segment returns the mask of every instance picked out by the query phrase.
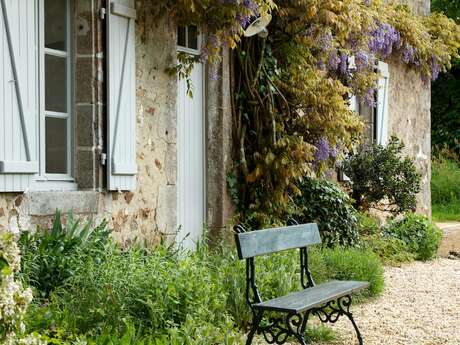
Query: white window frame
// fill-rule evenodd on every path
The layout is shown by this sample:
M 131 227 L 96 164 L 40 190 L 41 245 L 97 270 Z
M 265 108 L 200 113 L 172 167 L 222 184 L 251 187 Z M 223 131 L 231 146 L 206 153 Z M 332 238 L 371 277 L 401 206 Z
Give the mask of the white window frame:
M 72 19 L 71 12 L 73 0 L 61 0 L 67 2 L 66 14 L 67 18 L 66 39 L 66 51 L 61 51 L 45 47 L 45 0 L 39 0 L 39 18 L 38 22 L 39 26 L 39 105 L 40 110 L 39 117 L 39 135 L 38 137 L 40 170 L 36 180 L 37 183 L 31 189 L 56 190 L 76 190 L 77 186 L 74 181 L 74 156 L 73 111 L 74 113 L 73 104 L 74 83 L 73 76 L 73 58 Z M 67 75 L 67 112 L 63 113 L 45 110 L 45 55 L 60 57 L 65 57 L 67 61 L 66 71 Z M 46 173 L 46 118 L 58 118 L 67 120 L 67 174 L 60 174 Z
M 181 52 L 187 53 L 193 55 L 200 55 L 201 53 L 202 35 L 204 35 L 200 32 L 200 28 L 198 25 L 192 24 L 191 25 L 181 26 L 185 28 L 185 41 L 187 46 L 182 46 L 177 43 L 177 50 Z M 197 27 L 197 49 L 190 48 L 188 47 L 189 43 L 189 27 L 193 25 Z M 176 29 L 179 30 L 179 27 Z

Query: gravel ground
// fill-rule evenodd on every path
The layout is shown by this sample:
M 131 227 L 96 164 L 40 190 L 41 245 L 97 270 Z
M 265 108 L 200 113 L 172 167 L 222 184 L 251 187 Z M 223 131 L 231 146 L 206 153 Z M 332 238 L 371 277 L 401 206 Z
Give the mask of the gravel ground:
M 354 316 L 362 333 L 365 345 L 460 345 L 460 260 L 438 259 L 427 263 L 417 262 L 398 267 L 389 267 L 385 269 L 385 290 L 381 297 L 369 303 L 352 306 Z M 338 323 L 330 326 L 338 332 L 340 339 L 332 344 L 341 345 L 358 344 L 351 324 L 346 318 L 342 318 Z

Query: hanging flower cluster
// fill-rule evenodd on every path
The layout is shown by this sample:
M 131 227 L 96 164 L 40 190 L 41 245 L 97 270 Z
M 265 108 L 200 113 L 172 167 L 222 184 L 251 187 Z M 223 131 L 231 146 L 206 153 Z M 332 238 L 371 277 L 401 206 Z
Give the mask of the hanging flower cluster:
M 433 14 L 427 17 L 414 15 L 407 7 L 379 0 L 278 0 L 268 30 L 270 34 L 266 40 L 258 38 L 244 39 L 235 54 L 235 85 L 234 134 L 240 186 L 238 204 L 244 217 L 250 212 L 250 218 L 257 219 L 258 226 L 284 220 L 292 207 L 292 196 L 299 192 L 299 182 L 303 176 L 311 174 L 323 175 L 358 141 L 363 128 L 362 120 L 348 105 L 353 94 L 369 106 L 375 106 L 379 74 L 377 62 L 382 61 L 405 65 L 418 73 L 426 83 L 437 77 L 440 72 L 449 68 L 451 59 L 457 55 L 460 47 L 460 27 L 443 15 Z
M 19 249 L 10 233 L 0 233 L 0 343 L 6 345 L 44 345 L 46 344 L 34 335 L 25 335 L 25 327 L 23 318 L 32 299 L 32 292 L 30 288 L 24 289 L 21 283 L 15 279 L 14 275 L 19 271 L 20 265 L 20 256 Z
M 235 48 L 240 40 L 244 30 L 249 23 L 251 18 L 261 15 L 265 15 L 272 12 L 276 7 L 274 0 L 161 0 L 153 2 L 150 0 L 138 0 L 138 7 L 141 8 L 139 22 L 148 22 L 146 26 L 148 29 L 150 22 L 154 21 L 156 17 L 166 14 L 173 17 L 177 24 L 184 25 L 192 24 L 197 25 L 206 31 L 206 37 L 201 48 L 202 52 L 201 57 L 202 61 L 215 61 L 219 59 L 219 55 L 222 48 Z

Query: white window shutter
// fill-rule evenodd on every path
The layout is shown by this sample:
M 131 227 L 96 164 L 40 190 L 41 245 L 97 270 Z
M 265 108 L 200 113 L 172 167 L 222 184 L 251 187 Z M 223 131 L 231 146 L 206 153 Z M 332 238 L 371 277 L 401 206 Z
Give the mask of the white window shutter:
M 377 143 L 381 145 L 386 145 L 388 141 L 389 111 L 389 71 L 388 64 L 379 61 L 378 68 L 380 75 L 378 83 L 378 94 L 377 117 Z
M 107 55 L 108 71 L 107 82 L 108 88 L 107 92 L 108 134 L 107 151 L 108 162 L 107 166 L 108 176 L 108 190 L 134 190 L 136 186 L 137 167 L 136 162 L 136 89 L 135 66 L 135 22 L 136 14 L 134 0 L 110 0 L 107 18 Z
M 38 153 L 38 126 L 39 114 L 38 81 L 38 5 L 37 0 L 0 0 L 0 46 L 4 48 L 0 52 L 0 192 L 18 192 L 27 190 L 35 181 L 35 175 L 39 172 Z

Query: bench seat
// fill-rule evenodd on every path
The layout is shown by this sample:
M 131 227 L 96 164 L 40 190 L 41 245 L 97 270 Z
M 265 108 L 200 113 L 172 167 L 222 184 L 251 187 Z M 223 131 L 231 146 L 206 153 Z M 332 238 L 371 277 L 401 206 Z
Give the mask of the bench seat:
M 257 303 L 252 306 L 256 309 L 277 311 L 292 313 L 300 313 L 311 309 L 342 297 L 353 293 L 368 287 L 370 283 L 366 282 L 354 281 L 337 281 L 335 280 L 296 292 L 294 292 L 282 297 L 272 299 L 261 303 Z

